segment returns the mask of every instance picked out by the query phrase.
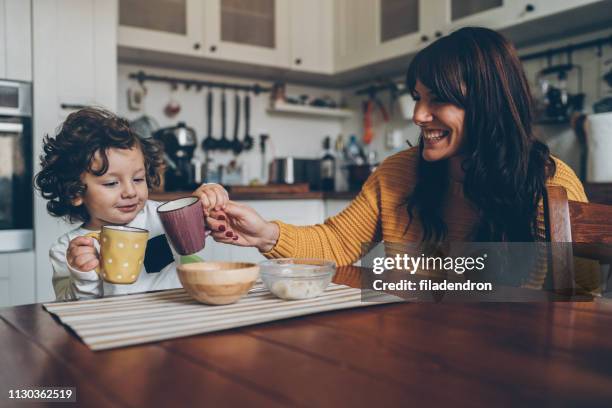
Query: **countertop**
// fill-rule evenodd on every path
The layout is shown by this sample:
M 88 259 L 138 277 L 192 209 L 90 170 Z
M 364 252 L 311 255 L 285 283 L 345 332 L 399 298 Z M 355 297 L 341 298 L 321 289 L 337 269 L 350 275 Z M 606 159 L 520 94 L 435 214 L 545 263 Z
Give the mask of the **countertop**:
M 239 201 L 248 200 L 275 200 L 312 199 L 351 200 L 357 196 L 358 192 L 331 192 L 310 191 L 306 192 L 269 193 L 255 192 L 238 192 L 230 193 L 231 199 Z M 584 187 L 590 202 L 612 205 L 612 183 L 585 183 Z M 150 193 L 150 199 L 158 201 L 166 201 L 191 195 L 191 191 L 180 191 L 176 192 L 154 192 Z
M 295 200 L 300 199 L 349 200 L 354 199 L 359 192 L 333 192 L 310 191 L 306 192 L 276 193 L 247 192 L 241 192 L 229 193 L 231 199 L 236 201 L 253 200 Z M 148 198 L 158 201 L 169 201 L 175 199 L 186 197 L 191 195 L 192 191 L 178 191 L 176 192 L 151 192 Z

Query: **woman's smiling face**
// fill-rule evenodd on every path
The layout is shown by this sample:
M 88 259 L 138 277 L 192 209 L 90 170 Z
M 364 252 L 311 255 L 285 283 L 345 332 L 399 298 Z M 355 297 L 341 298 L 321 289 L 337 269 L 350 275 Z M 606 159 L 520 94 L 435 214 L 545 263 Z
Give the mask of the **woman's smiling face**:
M 437 95 L 430 92 L 430 90 L 417 80 L 413 94 L 416 104 L 414 110 L 413 122 L 421 128 L 422 135 L 424 146 L 422 154 L 425 161 L 436 161 L 450 158 L 459 154 L 462 147 L 464 135 L 464 125 L 465 111 L 459 107 L 448 102 L 440 101 Z

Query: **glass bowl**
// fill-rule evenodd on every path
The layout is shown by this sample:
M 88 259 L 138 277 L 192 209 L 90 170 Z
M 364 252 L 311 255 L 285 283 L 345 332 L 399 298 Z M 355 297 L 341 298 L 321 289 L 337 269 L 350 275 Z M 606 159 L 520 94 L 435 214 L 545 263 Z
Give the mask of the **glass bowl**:
M 331 261 L 316 259 L 282 258 L 280 259 L 267 260 L 260 263 L 260 272 L 262 280 L 269 291 L 279 298 L 287 300 L 297 300 L 314 298 L 320 295 L 327 287 L 335 274 L 336 268 L 336 264 Z

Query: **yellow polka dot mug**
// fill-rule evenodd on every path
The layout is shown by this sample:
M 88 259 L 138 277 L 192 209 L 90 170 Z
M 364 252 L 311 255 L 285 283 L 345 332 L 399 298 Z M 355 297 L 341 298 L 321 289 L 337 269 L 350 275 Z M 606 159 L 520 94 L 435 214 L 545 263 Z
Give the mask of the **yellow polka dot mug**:
M 145 251 L 149 234 L 147 230 L 138 228 L 123 226 L 103 226 L 101 232 L 93 232 L 86 235 L 95 239 L 99 242 L 100 264 L 96 271 L 102 278 L 106 282 L 117 284 L 130 284 L 135 282 L 138 278 L 143 266 Z

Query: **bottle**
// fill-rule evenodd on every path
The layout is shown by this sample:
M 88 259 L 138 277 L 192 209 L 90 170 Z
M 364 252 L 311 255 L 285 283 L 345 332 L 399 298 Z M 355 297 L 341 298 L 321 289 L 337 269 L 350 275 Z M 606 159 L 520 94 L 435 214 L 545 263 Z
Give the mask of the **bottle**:
M 348 171 L 346 167 L 347 161 L 345 155 L 345 149 L 346 145 L 345 140 L 343 134 L 339 133 L 337 137 L 335 143 L 334 147 L 335 159 L 335 191 L 348 191 Z
M 357 137 L 353 134 L 349 137 L 349 141 L 345 149 L 345 156 L 347 161 L 351 164 L 357 165 L 361 165 L 365 164 L 365 156 L 362 148 L 357 141 Z
M 335 165 L 336 159 L 333 152 L 331 148 L 331 138 L 328 136 L 326 136 L 323 142 L 323 146 L 324 150 L 321 160 L 321 187 L 322 191 L 334 191 L 335 185 Z

